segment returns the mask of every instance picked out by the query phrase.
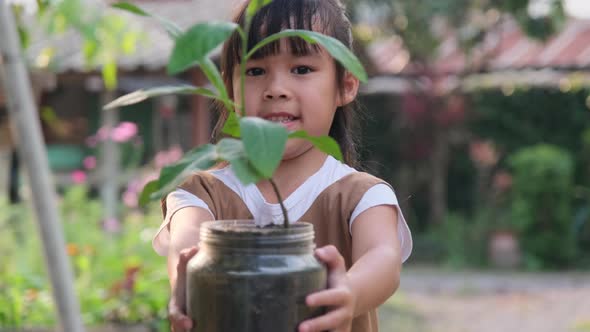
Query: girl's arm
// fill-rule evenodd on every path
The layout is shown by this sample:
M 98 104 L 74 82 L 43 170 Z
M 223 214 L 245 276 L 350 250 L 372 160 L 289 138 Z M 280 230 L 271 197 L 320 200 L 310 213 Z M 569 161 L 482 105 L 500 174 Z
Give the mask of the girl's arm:
M 352 226 L 353 248 L 352 246 L 353 265 L 348 272 L 348 278 L 351 289 L 356 298 L 354 317 L 377 307 L 383 303 L 397 290 L 400 281 L 401 261 L 401 247 L 398 234 L 398 215 L 396 207 L 383 205 L 368 209 L 357 217 Z
M 301 324 L 299 330 L 306 332 L 330 330 L 343 331 L 349 331 L 352 319 L 375 308 L 387 300 L 395 291 L 399 285 L 401 265 L 401 251 L 397 228 L 398 215 L 396 208 L 392 206 L 383 205 L 371 208 L 360 214 L 355 220 L 352 226 L 352 235 L 353 245 L 352 252 L 353 266 L 346 272 L 342 256 L 332 245 L 318 249 L 317 255 L 328 265 L 330 289 L 309 295 L 306 303 L 311 306 L 327 306 L 333 308 L 326 314 Z
M 213 219 L 210 213 L 205 209 L 197 207 L 186 207 L 176 212 L 172 217 L 169 225 L 170 229 L 170 238 L 169 249 L 167 258 L 168 272 L 171 289 L 171 297 L 168 310 L 172 331 L 179 331 L 192 328 L 193 323 L 186 314 L 185 301 L 185 291 L 186 265 L 190 259 L 197 253 L 200 234 L 200 226 L 202 222 Z

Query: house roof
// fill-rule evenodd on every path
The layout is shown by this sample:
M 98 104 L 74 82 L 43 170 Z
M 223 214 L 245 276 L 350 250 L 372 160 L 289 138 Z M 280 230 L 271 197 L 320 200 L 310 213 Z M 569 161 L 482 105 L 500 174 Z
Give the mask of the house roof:
M 480 69 L 490 71 L 544 69 L 548 68 L 557 69 L 590 69 L 590 19 L 572 19 L 566 23 L 562 30 L 545 42 L 538 41 L 527 37 L 513 20 L 508 19 L 495 30 L 489 33 L 482 46 L 474 51 L 471 61 L 479 62 Z M 378 42 L 369 48 L 370 55 L 380 74 L 411 74 L 414 68 L 400 38 L 395 36 Z M 433 63 L 433 69 L 439 73 L 458 74 L 467 70 L 467 63 L 465 54 L 460 48 L 454 35 L 450 35 L 443 40 L 438 49 L 438 53 Z
M 532 39 L 525 35 L 514 21 L 508 18 L 496 30 L 489 32 L 482 45 L 474 50 L 468 62 L 464 52 L 460 49 L 455 35 L 448 35 L 439 46 L 436 57 L 429 68 L 430 74 L 442 76 L 461 76 L 468 89 L 479 87 L 496 87 L 509 84 L 522 85 L 558 86 L 573 76 L 582 84 L 590 84 L 590 20 L 570 18 L 561 31 L 545 42 Z M 387 81 L 383 77 L 398 81 L 404 77 L 420 75 L 420 68 L 411 62 L 410 56 L 399 37 L 393 36 L 377 42 L 369 47 L 369 56 L 373 62 L 382 81 Z M 408 90 L 398 84 L 396 89 L 388 89 L 389 92 L 400 92 Z M 383 92 L 375 86 L 365 90 Z M 460 83 L 455 79 L 455 85 Z
M 108 7 L 101 1 L 93 0 L 92 6 L 100 6 L 110 13 L 114 13 L 126 17 L 131 29 L 138 31 L 142 34 L 142 39 L 137 43 L 136 50 L 132 55 L 121 56 L 118 60 L 119 69 L 131 71 L 142 68 L 152 72 L 164 68 L 167 64 L 168 58 L 173 46 L 172 41 L 160 24 L 153 18 L 137 16 L 126 12 Z M 240 0 L 133 0 L 131 1 L 146 11 L 172 21 L 182 28 L 187 28 L 196 23 L 208 20 L 229 20 L 235 7 Z M 45 49 L 49 47 L 55 51 L 52 69 L 59 73 L 68 71 L 83 72 L 87 70 L 85 64 L 80 36 L 72 30 L 58 36 L 46 36 L 36 27 L 33 40 L 27 52 L 30 61 L 34 64 Z

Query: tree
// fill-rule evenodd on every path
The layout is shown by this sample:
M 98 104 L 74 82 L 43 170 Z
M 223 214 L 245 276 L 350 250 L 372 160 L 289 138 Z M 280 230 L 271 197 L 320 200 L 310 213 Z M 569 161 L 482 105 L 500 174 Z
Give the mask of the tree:
M 440 222 L 446 217 L 447 189 L 446 179 L 450 157 L 451 137 L 467 137 L 460 126 L 466 103 L 460 90 L 444 87 L 448 73 L 440 73 L 435 70 L 439 46 L 450 36 L 454 37 L 466 58 L 466 64 L 461 73 L 450 73 L 460 80 L 463 75 L 486 68 L 486 58 L 493 53 L 493 47 L 484 46 L 485 38 L 500 28 L 504 20 L 511 19 L 515 20 L 526 34 L 533 38 L 545 40 L 562 27 L 565 21 L 564 9 L 561 0 L 540 1 L 536 0 L 428 0 L 424 1 L 406 0 L 347 0 L 353 19 L 357 23 L 356 38 L 360 44 L 361 58 L 367 59 L 369 55 L 363 54 L 365 46 L 377 39 L 394 35 L 400 37 L 409 56 L 409 69 L 402 74 L 426 79 L 431 85 L 426 89 L 419 89 L 409 92 L 403 97 L 407 102 L 403 103 L 401 117 L 413 112 L 412 108 L 425 108 L 426 112 L 413 127 L 401 129 L 414 133 L 422 132 L 424 136 L 415 138 L 425 141 L 430 148 L 430 173 L 428 186 L 430 191 L 430 222 Z M 412 165 L 400 165 L 402 177 L 411 172 Z M 406 188 L 399 188 L 403 196 L 408 196 L 412 193 Z M 413 123 L 407 119 L 401 119 L 400 123 Z
M 423 1 L 401 0 L 365 0 L 359 1 L 347 0 L 348 5 L 351 9 L 353 20 L 358 23 L 363 23 L 367 12 L 372 12 L 372 26 L 377 28 L 375 37 L 394 34 L 400 36 L 411 55 L 413 61 L 425 62 L 432 61 L 436 55 L 435 51 L 444 37 L 444 32 L 453 31 L 457 36 L 463 49 L 468 53 L 481 43 L 486 35 L 492 31 L 500 23 L 503 14 L 508 14 L 516 20 L 523 31 L 533 38 L 545 40 L 562 27 L 565 21 L 565 15 L 562 2 L 558 0 L 541 1 L 537 0 L 431 0 Z

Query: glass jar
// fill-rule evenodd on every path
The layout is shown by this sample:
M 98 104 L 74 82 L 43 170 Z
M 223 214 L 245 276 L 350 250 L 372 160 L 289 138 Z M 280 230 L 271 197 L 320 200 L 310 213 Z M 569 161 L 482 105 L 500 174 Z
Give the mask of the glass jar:
M 306 296 L 327 287 L 327 270 L 314 256 L 314 232 L 312 224 L 301 222 L 293 223 L 288 229 L 282 226 L 256 227 L 252 221 L 237 220 L 235 221 L 215 221 L 203 223 L 201 227 L 200 250 L 187 266 L 187 312 L 194 321 L 195 326 L 192 331 L 207 332 L 271 332 L 296 331 L 298 324 L 305 320 L 319 315 L 323 312 L 322 308 L 309 308 L 305 303 Z

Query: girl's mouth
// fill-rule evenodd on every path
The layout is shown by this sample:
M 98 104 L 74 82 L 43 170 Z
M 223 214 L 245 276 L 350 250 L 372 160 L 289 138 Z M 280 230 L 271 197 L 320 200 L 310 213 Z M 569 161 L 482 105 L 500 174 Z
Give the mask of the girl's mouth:
M 296 117 L 290 116 L 273 116 L 266 119 L 272 122 L 284 123 L 288 123 L 293 121 L 297 119 Z
M 301 118 L 285 113 L 275 113 L 262 117 L 266 120 L 273 122 L 278 123 L 282 125 L 287 129 L 289 130 L 293 130 Z

